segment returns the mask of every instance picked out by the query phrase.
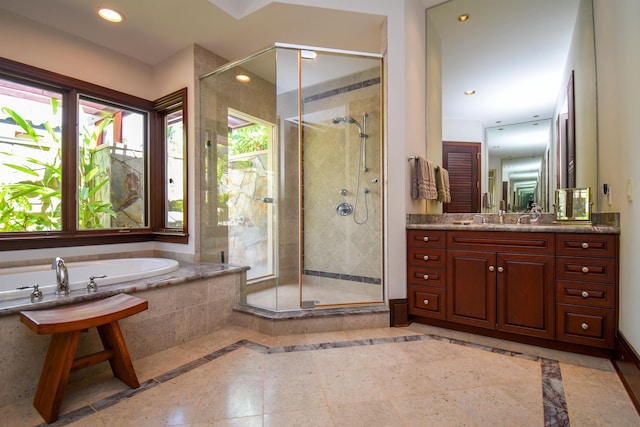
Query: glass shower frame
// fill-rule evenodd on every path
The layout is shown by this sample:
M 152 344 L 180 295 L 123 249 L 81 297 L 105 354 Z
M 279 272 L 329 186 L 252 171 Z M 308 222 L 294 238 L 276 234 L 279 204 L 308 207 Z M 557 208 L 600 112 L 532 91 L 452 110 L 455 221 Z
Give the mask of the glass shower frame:
M 276 311 L 358 305 L 384 304 L 383 233 L 382 55 L 279 43 L 244 59 L 228 64 L 200 78 L 201 133 L 204 137 L 204 151 L 201 157 L 201 260 L 244 264 L 259 259 L 271 260 L 273 274 L 249 274 L 241 293 L 243 303 Z M 244 162 L 244 172 L 223 168 L 235 163 L 234 147 L 228 132 L 231 126 L 229 110 L 273 124 L 275 137 L 264 152 L 270 161 Z M 271 241 L 256 237 L 245 230 L 261 224 L 268 228 Z M 248 76 L 249 82 L 236 81 L 237 74 Z M 244 212 L 236 207 L 241 199 L 245 201 Z M 243 183 L 244 187 L 229 191 L 236 183 Z M 348 212 L 338 209 L 342 205 L 349 206 Z M 256 215 L 268 212 L 267 220 Z

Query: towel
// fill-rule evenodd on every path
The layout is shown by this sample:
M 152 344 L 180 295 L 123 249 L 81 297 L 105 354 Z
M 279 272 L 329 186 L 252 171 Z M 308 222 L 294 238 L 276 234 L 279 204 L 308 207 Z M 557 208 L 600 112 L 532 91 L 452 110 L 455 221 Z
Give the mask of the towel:
M 416 157 L 413 169 L 412 170 L 412 180 L 411 197 L 414 199 L 420 199 L 437 200 L 437 190 L 435 180 L 435 168 L 432 162 L 426 159 L 420 157 Z
M 485 192 L 484 194 L 483 192 L 483 198 L 482 202 L 483 208 L 488 209 L 492 209 L 493 207 L 493 194 L 489 192 Z
M 447 170 L 442 167 L 438 167 L 436 170 L 436 180 L 437 196 L 437 200 L 444 203 L 450 203 L 451 201 L 450 189 L 449 180 L 449 175 Z

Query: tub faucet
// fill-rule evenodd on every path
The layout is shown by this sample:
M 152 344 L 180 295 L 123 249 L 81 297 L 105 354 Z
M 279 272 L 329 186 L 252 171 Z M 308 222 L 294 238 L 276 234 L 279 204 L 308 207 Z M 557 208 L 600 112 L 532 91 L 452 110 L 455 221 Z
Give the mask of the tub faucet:
M 52 269 L 55 269 L 56 273 L 56 280 L 57 284 L 56 295 L 60 295 L 67 296 L 70 292 L 68 276 L 68 271 L 64 260 L 60 257 L 56 257 L 52 265 Z

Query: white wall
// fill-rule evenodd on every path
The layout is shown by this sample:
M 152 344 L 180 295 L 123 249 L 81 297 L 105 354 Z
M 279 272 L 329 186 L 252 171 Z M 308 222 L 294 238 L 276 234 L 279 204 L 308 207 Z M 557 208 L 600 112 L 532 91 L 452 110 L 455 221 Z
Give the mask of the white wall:
M 111 51 L 67 34 L 3 10 L 0 16 L 0 56 L 9 59 L 103 86 L 111 88 L 146 99 L 152 99 L 151 67 L 139 61 Z
M 640 250 L 640 193 L 637 188 L 640 184 L 639 168 L 640 150 L 638 123 L 640 115 L 640 50 L 637 45 L 640 40 L 640 27 L 637 22 L 640 12 L 640 2 L 636 0 L 594 0 L 597 70 L 598 92 L 598 154 L 599 182 L 611 185 L 613 197 L 611 206 L 605 202 L 600 204 L 600 211 L 620 212 L 621 220 L 620 253 L 620 306 L 619 329 L 636 351 L 640 351 L 640 311 L 636 305 L 640 302 L 640 263 L 638 257 Z M 633 201 L 627 201 L 627 181 L 630 177 L 633 181 Z

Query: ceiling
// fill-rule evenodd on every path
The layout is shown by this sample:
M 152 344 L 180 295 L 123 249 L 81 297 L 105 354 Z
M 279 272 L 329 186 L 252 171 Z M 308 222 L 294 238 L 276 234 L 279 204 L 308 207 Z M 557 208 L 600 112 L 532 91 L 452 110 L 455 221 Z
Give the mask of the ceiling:
M 261 0 L 95 0 L 0 0 L 0 14 L 3 9 L 29 18 L 40 24 L 52 27 L 153 66 L 158 64 L 187 46 L 195 43 L 231 61 L 242 58 L 279 42 L 369 52 L 380 52 L 381 40 L 381 27 L 386 17 L 380 15 L 304 6 Z M 124 14 L 126 20 L 118 25 L 101 20 L 96 14 L 97 6 L 108 5 Z M 237 16 L 247 15 L 238 19 L 216 6 L 215 1 Z M 239 8 L 239 3 L 246 7 Z

